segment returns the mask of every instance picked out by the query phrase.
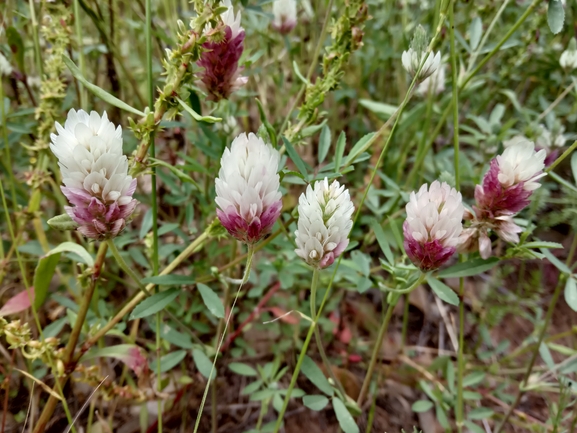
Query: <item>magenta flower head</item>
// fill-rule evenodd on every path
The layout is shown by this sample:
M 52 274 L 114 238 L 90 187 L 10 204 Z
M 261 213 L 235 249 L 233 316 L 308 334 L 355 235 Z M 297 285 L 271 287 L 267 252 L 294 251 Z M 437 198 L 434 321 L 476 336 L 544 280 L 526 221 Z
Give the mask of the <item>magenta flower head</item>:
M 278 173 L 280 156 L 279 152 L 253 133 L 248 134 L 242 133 L 233 140 L 230 148 L 226 148 L 221 159 L 221 167 L 218 176 L 215 181 L 216 191 L 217 216 L 230 235 L 243 242 L 253 244 L 257 242 L 270 232 L 274 224 L 280 215 L 282 206 L 282 196 L 279 190 L 280 180 Z
M 230 0 L 223 0 L 222 5 L 229 8 L 221 16 L 224 26 L 224 37 L 217 41 L 208 41 L 203 44 L 203 51 L 197 65 L 205 69 L 200 74 L 200 83 L 209 95 L 209 99 L 215 101 L 226 99 L 247 82 L 249 78 L 239 76 L 242 69 L 238 63 L 243 51 L 243 43 L 245 36 L 245 31 L 240 25 L 241 16 L 239 11 L 235 17 Z
M 288 34 L 293 30 L 297 22 L 297 9 L 296 0 L 275 0 L 273 4 L 273 13 L 274 17 L 272 23 L 272 27 L 280 33 L 283 34 Z
M 404 240 L 404 246 L 408 256 L 414 264 L 423 271 L 430 271 L 440 267 L 455 253 L 462 230 L 462 221 L 464 210 L 461 194 L 447 184 L 435 181 L 428 187 L 425 183 L 417 193 L 412 192 L 406 207 L 407 218 L 403 224 Z
M 300 196 L 298 209 L 299 213 L 298 228 L 295 232 L 297 249 L 294 251 L 310 265 L 315 268 L 320 269 L 330 266 L 339 255 L 345 250 L 349 243 L 349 236 L 353 223 L 351 218 L 354 210 L 348 189 L 335 180 L 329 185 L 327 178 L 321 181 L 317 181 L 313 187 L 309 184 L 305 192 Z
M 492 160 L 490 164 L 490 168 L 483 179 L 482 185 L 477 185 L 475 191 L 475 198 L 477 202 L 476 214 L 479 219 L 493 218 L 504 215 L 512 215 L 520 211 L 528 205 L 530 196 L 541 185 L 536 181 L 543 176 L 544 162 L 547 154 L 544 149 L 536 152 L 533 143 L 527 140 L 518 140 L 516 143 L 506 148 L 503 153 Z
M 78 230 L 87 237 L 94 239 L 103 239 L 116 237 L 126 224 L 126 220 L 130 217 L 138 202 L 132 198 L 136 188 L 136 180 L 129 176 L 127 157 L 122 154 L 122 130 L 120 126 L 116 127 L 108 119 L 105 111 L 102 116 L 93 111 L 89 114 L 82 110 L 77 111 L 70 109 L 64 127 L 55 122 L 57 134 L 52 134 L 50 148 L 58 160 L 64 185 L 61 190 L 73 206 L 65 208 L 69 216 L 79 225 Z

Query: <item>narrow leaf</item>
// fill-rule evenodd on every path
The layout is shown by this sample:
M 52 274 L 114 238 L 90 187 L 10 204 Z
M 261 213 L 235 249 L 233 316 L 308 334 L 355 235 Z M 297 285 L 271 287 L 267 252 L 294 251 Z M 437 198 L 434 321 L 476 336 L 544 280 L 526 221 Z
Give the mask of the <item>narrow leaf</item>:
M 318 155 L 318 160 L 319 164 L 323 163 L 328 153 L 331 143 L 331 134 L 330 130 L 327 125 L 324 125 L 321 131 L 319 140 Z
M 556 257 L 547 249 L 541 248 L 540 251 L 557 269 L 564 273 L 569 275 L 572 273 L 570 268 Z
M 109 104 L 134 114 L 144 117 L 145 113 L 129 105 L 107 92 L 103 89 L 89 82 L 82 74 L 80 70 L 68 56 L 63 55 L 62 60 L 75 78 L 79 81 L 91 92 L 96 96 Z
M 31 305 L 31 297 L 34 302 L 34 292 L 26 290 L 23 290 L 9 299 L 2 307 L 0 310 L 0 317 L 3 316 L 17 313 L 27 310 Z
M 306 356 L 305 357 L 302 364 L 301 370 L 306 377 L 320 390 L 324 393 L 330 396 L 334 395 L 334 391 L 332 387 L 321 370 L 313 360 L 310 357 Z
M 574 277 L 570 276 L 567 280 L 565 285 L 564 294 L 565 300 L 568 305 L 572 310 L 577 312 L 577 285 Z
M 359 433 L 359 429 L 353 418 L 347 409 L 345 405 L 339 398 L 335 397 L 332 401 L 333 408 L 335 412 L 337 419 L 342 430 L 346 433 Z
M 295 74 L 304 84 L 308 85 L 310 84 L 306 78 L 307 77 L 304 77 L 300 71 L 300 70 L 296 61 L 293 61 L 293 69 L 295 73 Z
M 213 379 L 216 377 L 216 373 L 212 366 L 212 361 L 207 357 L 205 353 L 198 349 L 194 349 L 193 352 L 193 358 L 198 370 L 205 378 L 209 378 Z
M 29 373 L 25 371 L 16 368 L 12 368 L 15 370 L 19 372 L 39 385 L 42 389 L 55 398 L 60 401 L 62 401 L 62 399 L 59 394 L 58 394 L 54 391 L 47 385 L 43 382 Z
M 94 265 L 94 260 L 85 248 L 75 243 L 71 242 L 64 242 L 54 248 L 44 255 L 44 257 L 65 252 L 73 253 L 77 255 L 81 258 L 83 263 L 87 264 L 88 266 L 93 267 Z
M 147 317 L 160 311 L 170 304 L 181 293 L 180 289 L 174 288 L 155 294 L 138 304 L 129 317 L 130 320 Z
M 325 408 L 329 401 L 328 398 L 323 395 L 307 395 L 303 397 L 303 404 L 310 409 L 314 411 L 319 411 Z
M 427 276 L 427 282 L 438 297 L 442 300 L 450 304 L 455 305 L 459 305 L 459 298 L 455 292 L 448 286 L 444 284 L 444 283 L 433 277 Z
M 285 147 L 289 156 L 299 171 L 304 177 L 306 180 L 308 177 L 306 165 L 290 142 L 286 137 L 282 136 L 282 139 L 285 145 Z
M 199 290 L 204 303 L 211 313 L 218 318 L 224 318 L 224 307 L 221 300 L 213 290 L 209 287 L 204 284 L 198 283 L 197 287 Z
M 472 50 L 476 49 L 481 39 L 482 31 L 482 22 L 480 17 L 475 17 L 472 21 L 470 26 L 469 31 L 470 46 Z
M 244 376 L 257 376 L 257 372 L 254 368 L 249 365 L 242 363 L 238 362 L 234 362 L 229 364 L 229 369 L 235 373 Z
M 336 172 L 340 172 L 340 170 L 342 159 L 344 153 L 346 142 L 346 136 L 344 130 L 339 136 L 337 143 L 336 148 L 334 163 L 334 171 Z
M 41 258 L 39 261 L 35 271 L 33 280 L 34 294 L 34 304 L 35 308 L 39 308 L 42 305 L 46 298 L 48 293 L 48 289 L 61 255 L 60 252 L 49 256 Z
M 180 105 L 192 118 L 198 122 L 210 123 L 214 123 L 221 122 L 223 118 L 219 118 L 211 116 L 202 116 L 197 113 L 187 104 L 180 98 L 176 97 L 176 99 Z
M 176 350 L 178 351 L 171 352 L 165 355 L 160 358 L 160 369 L 161 373 L 163 373 L 171 370 L 182 361 L 185 357 L 187 352 L 184 350 Z M 152 360 L 149 367 L 152 371 L 156 371 L 157 365 L 157 360 Z
M 158 275 L 160 276 L 147 277 L 142 279 L 142 283 L 147 284 L 151 283 L 157 285 L 175 285 L 180 286 L 195 283 L 195 279 L 193 276 L 181 275 Z
M 431 401 L 427 400 L 418 400 L 413 403 L 412 408 L 413 412 L 418 412 L 416 413 L 425 412 L 429 410 L 433 407 L 433 403 Z
M 547 19 L 549 27 L 553 34 L 557 34 L 562 30 L 564 22 L 565 17 L 565 13 L 563 5 L 561 0 L 549 0 L 548 8 L 547 13 Z
M 122 344 L 94 349 L 86 353 L 81 359 L 83 361 L 93 360 L 92 359 L 105 357 L 106 358 L 114 358 L 123 362 L 138 375 L 142 373 L 146 364 L 146 359 L 145 355 L 140 347 L 134 344 Z
M 486 260 L 479 258 L 457 264 L 446 269 L 438 273 L 438 278 L 457 278 L 478 275 L 491 269 L 498 264 L 499 260 L 497 257 L 492 257 Z

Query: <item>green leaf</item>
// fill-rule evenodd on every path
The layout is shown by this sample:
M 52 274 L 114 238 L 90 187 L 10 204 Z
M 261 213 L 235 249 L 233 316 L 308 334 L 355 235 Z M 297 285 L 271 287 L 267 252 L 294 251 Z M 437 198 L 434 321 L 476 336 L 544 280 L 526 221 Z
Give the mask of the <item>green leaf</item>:
M 257 372 L 254 368 L 249 365 L 242 363 L 238 362 L 234 362 L 229 364 L 229 369 L 235 373 L 244 376 L 257 376 Z
M 541 247 L 540 251 L 557 269 L 566 274 L 570 275 L 572 274 L 571 270 L 566 264 L 562 262 L 556 257 L 548 250 Z
M 379 102 L 373 101 L 366 99 L 360 99 L 359 104 L 364 107 L 383 118 L 389 118 L 397 111 L 398 107 L 393 105 Z
M 427 276 L 427 282 L 438 297 L 442 300 L 450 304 L 455 305 L 459 305 L 459 298 L 455 292 L 451 288 L 440 281 L 431 276 Z
M 276 132 L 274 128 L 270 123 L 266 115 L 263 107 L 261 101 L 257 98 L 255 98 L 259 111 L 260 118 L 261 122 L 265 127 L 272 142 L 272 145 L 275 149 L 277 146 L 277 139 Z
M 310 84 L 306 78 L 307 77 L 304 77 L 300 71 L 300 70 L 296 61 L 293 61 L 293 69 L 295 73 L 295 74 L 305 85 L 309 85 Z
M 16 28 L 12 26 L 6 28 L 6 38 L 19 69 L 23 74 L 26 74 L 24 61 L 25 47 L 23 40 L 20 34 Z
M 331 143 L 331 134 L 330 130 L 327 125 L 324 125 L 321 131 L 319 140 L 318 155 L 318 160 L 319 164 L 323 163 L 328 153 Z
M 219 118 L 211 116 L 202 116 L 197 113 L 185 102 L 181 98 L 176 97 L 176 99 L 179 103 L 182 108 L 195 120 L 198 122 L 210 123 L 208 124 L 214 123 L 221 122 L 223 118 Z
M 141 348 L 134 344 L 119 344 L 121 345 L 116 345 L 92 349 L 81 357 L 81 361 L 86 361 L 101 357 L 108 357 L 120 360 L 137 373 L 137 375 L 141 373 L 146 363 L 146 359 Z
M 523 247 L 530 248 L 537 248 L 556 249 L 562 249 L 564 248 L 562 244 L 554 242 L 540 241 L 533 241 L 535 242 L 530 242 L 522 244 Z
M 290 142 L 286 137 L 282 136 L 282 139 L 285 145 L 285 147 L 289 156 L 299 171 L 304 177 L 306 180 L 308 177 L 306 165 Z
M 328 398 L 323 395 L 307 395 L 303 397 L 303 404 L 310 409 L 314 411 L 319 411 L 325 408 L 329 401 Z
M 429 410 L 433 407 L 433 403 L 431 401 L 427 400 L 418 400 L 413 403 L 412 408 L 413 412 L 418 412 L 416 413 L 425 412 Z
M 476 385 L 484 381 L 486 375 L 484 372 L 480 371 L 470 373 L 463 378 L 463 386 L 466 387 L 472 386 Z
M 181 165 L 177 166 L 173 165 L 161 160 L 152 157 L 148 157 L 150 167 L 156 167 L 158 166 L 166 168 L 180 180 L 183 182 L 192 184 L 198 189 L 196 190 L 201 190 L 201 188 L 198 184 L 193 178 L 186 174 L 180 169 L 185 167 Z
M 160 359 L 160 372 L 164 373 L 171 370 L 182 361 L 185 357 L 187 352 L 184 350 L 178 350 L 164 355 Z M 157 359 L 150 362 L 149 367 L 152 371 L 157 372 Z
M 346 433 L 359 433 L 359 429 L 353 418 L 347 409 L 344 403 L 338 398 L 334 397 L 332 401 L 333 408 L 340 426 L 342 430 Z
M 467 261 L 468 262 L 459 263 L 438 273 L 437 278 L 457 278 L 478 275 L 491 269 L 498 264 L 500 258 L 494 257 L 487 259 L 483 259 L 479 258 Z
M 160 276 L 147 277 L 141 280 L 145 285 L 151 283 L 157 285 L 174 285 L 179 286 L 193 284 L 195 283 L 195 279 L 193 276 L 179 275 L 158 275 Z
M 549 27 L 553 34 L 556 34 L 562 31 L 565 17 L 565 13 L 563 5 L 561 0 L 549 0 L 548 8 L 547 13 L 547 20 Z
M 371 227 L 376 237 L 378 243 L 389 264 L 394 264 L 394 256 L 390 248 L 390 246 L 387 240 L 384 232 L 381 226 L 376 219 L 372 219 L 370 223 L 370 227 Z
M 244 388 L 241 393 L 243 395 L 250 395 L 255 392 L 260 388 L 263 383 L 261 379 L 251 383 Z
M 344 131 L 343 130 L 339 136 L 337 143 L 334 161 L 334 171 L 336 172 L 340 172 L 340 170 L 342 159 L 344 153 L 346 142 L 346 136 Z
M 224 318 L 224 307 L 220 299 L 213 290 L 204 284 L 198 282 L 197 287 L 199 290 L 204 303 L 211 313 L 218 318 Z
M 555 363 L 551 353 L 548 347 L 545 343 L 541 343 L 539 347 L 539 353 L 541 357 L 547 366 L 550 370 L 554 370 L 555 368 Z
M 467 417 L 468 419 L 477 420 L 487 419 L 491 417 L 494 413 L 492 409 L 484 407 L 478 407 L 468 412 Z
M 92 257 L 84 247 L 75 243 L 71 242 L 64 242 L 62 243 L 45 254 L 44 257 L 47 257 L 51 255 L 58 254 L 65 252 L 75 253 L 81 259 L 82 263 L 84 263 L 91 267 L 95 266 L 94 265 L 94 261 Z
M 567 280 L 565 285 L 564 294 L 565 300 L 568 305 L 572 310 L 577 312 L 577 285 L 574 277 L 570 276 Z
M 74 230 L 79 226 L 69 215 L 65 213 L 54 217 L 48 220 L 47 223 L 50 227 L 57 230 L 64 231 Z
M 472 433 L 486 433 L 486 430 L 470 421 L 467 420 L 466 419 L 465 424 L 469 430 L 471 430 Z
M 212 361 L 208 358 L 204 352 L 199 349 L 193 349 L 193 358 L 196 365 L 199 371 L 205 378 L 209 378 L 214 379 L 216 376 L 216 371 L 212 367 Z
M 310 357 L 306 356 L 305 357 L 302 364 L 301 370 L 306 377 L 320 390 L 324 393 L 330 396 L 334 395 L 334 391 L 332 387 L 321 370 L 313 360 Z
M 478 16 L 473 19 L 469 28 L 469 34 L 470 46 L 472 50 L 476 49 L 481 39 L 482 31 L 482 20 Z
M 129 320 L 147 317 L 160 311 L 170 304 L 181 293 L 180 289 L 175 288 L 157 293 L 139 303 L 130 315 Z
M 34 294 L 34 306 L 37 310 L 42 305 L 46 298 L 48 293 L 48 289 L 61 255 L 60 252 L 49 256 L 41 258 L 39 261 L 35 271 L 33 280 Z
M 85 88 L 91 92 L 96 96 L 109 104 L 134 114 L 144 117 L 145 113 L 129 105 L 107 92 L 103 89 L 89 82 L 82 74 L 80 70 L 68 56 L 63 55 L 62 60 L 75 78 L 83 84 Z
M 365 150 L 364 148 L 370 140 L 374 137 L 376 133 L 372 132 L 365 135 L 355 144 L 349 153 L 345 161 L 345 166 L 352 164 L 361 153 Z

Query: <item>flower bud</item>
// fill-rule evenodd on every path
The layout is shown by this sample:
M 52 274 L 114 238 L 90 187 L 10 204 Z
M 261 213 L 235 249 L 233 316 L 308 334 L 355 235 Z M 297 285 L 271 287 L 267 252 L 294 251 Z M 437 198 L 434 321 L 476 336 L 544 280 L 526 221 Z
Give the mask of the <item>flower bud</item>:
M 248 134 L 242 133 L 233 140 L 230 148 L 226 148 L 221 159 L 221 166 L 218 177 L 215 181 L 216 191 L 217 216 L 230 235 L 241 241 L 250 244 L 256 243 L 270 232 L 275 222 L 279 218 L 282 206 L 282 196 L 279 190 L 280 180 L 278 173 L 280 155 L 277 150 L 252 133 Z
M 283 34 L 287 34 L 291 32 L 296 25 L 297 21 L 297 6 L 295 0 L 275 0 L 273 4 L 273 12 L 274 18 L 272 22 L 272 27 L 280 33 Z
M 78 230 L 87 237 L 95 239 L 104 239 L 114 237 L 125 227 L 126 221 L 131 215 L 138 202 L 132 198 L 136 188 L 136 180 L 128 175 L 128 160 L 122 153 L 122 131 L 120 125 L 116 128 L 108 119 L 105 111 L 102 116 L 93 111 L 89 114 L 82 110 L 77 111 L 70 109 L 64 127 L 56 123 L 57 134 L 52 134 L 50 148 L 58 159 L 64 185 L 60 188 L 73 207 L 64 207 L 69 216 L 79 225 Z
M 226 99 L 247 82 L 249 78 L 240 76 L 241 69 L 238 63 L 243 51 L 243 43 L 245 36 L 245 31 L 240 25 L 241 16 L 239 11 L 235 17 L 230 0 L 223 0 L 222 5 L 229 8 L 220 15 L 224 25 L 224 38 L 217 40 L 209 40 L 202 45 L 203 51 L 197 64 L 204 69 L 200 74 L 200 84 L 209 95 L 209 99 L 215 101 Z
M 562 68 L 567 69 L 577 69 L 577 42 L 575 38 L 571 38 L 571 40 L 566 50 L 562 53 L 559 61 Z
M 418 81 L 423 81 L 432 74 L 440 67 L 441 61 L 441 56 L 440 52 L 435 53 L 431 52 L 427 52 L 427 40 L 426 33 L 423 27 L 420 25 L 416 28 L 410 48 L 402 53 L 402 62 L 403 66 L 410 75 L 414 77 L 419 69 L 420 64 L 424 59 L 424 64 L 417 78 Z
M 407 218 L 403 224 L 404 240 L 404 246 L 407 254 L 413 263 L 423 271 L 435 270 L 441 266 L 455 253 L 462 230 L 462 220 L 464 212 L 461 194 L 447 184 L 434 181 L 429 188 L 425 183 L 417 193 L 412 192 L 409 201 L 406 206 Z
M 349 191 L 335 179 L 330 186 L 326 177 L 323 181 L 317 181 L 314 186 L 308 185 L 305 193 L 300 196 L 298 209 L 299 213 L 298 228 L 295 232 L 297 249 L 294 251 L 311 266 L 320 269 L 330 266 L 334 261 L 346 248 L 349 243 L 348 237 L 353 225 L 351 217 L 354 211 L 354 207 L 350 198 Z

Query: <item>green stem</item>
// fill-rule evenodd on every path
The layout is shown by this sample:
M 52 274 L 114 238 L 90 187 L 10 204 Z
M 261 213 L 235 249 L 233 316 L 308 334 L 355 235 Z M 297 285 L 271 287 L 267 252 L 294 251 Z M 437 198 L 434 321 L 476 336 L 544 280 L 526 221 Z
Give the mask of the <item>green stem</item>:
M 306 337 L 304 342 L 288 388 L 284 399 L 282 408 L 278 415 L 273 433 L 278 433 L 281 427 L 283 419 L 285 413 L 293 390 L 296 384 L 297 379 L 309 345 L 315 330 L 318 319 L 322 311 L 324 305 L 328 297 L 330 290 L 327 289 L 317 315 L 311 317 L 312 322 L 311 323 Z M 318 280 L 318 270 L 314 269 L 311 285 L 311 311 L 313 308 L 313 303 L 316 303 L 316 292 Z
M 506 423 L 520 401 L 530 376 L 539 353 L 539 350 L 550 322 L 558 300 L 564 288 L 564 283 L 567 277 L 567 274 L 561 274 L 552 298 L 549 304 L 549 308 L 546 315 L 544 323 L 539 334 L 538 340 L 533 350 L 531 358 L 522 380 L 520 384 L 515 398 L 501 422 L 494 431 L 494 433 L 500 433 Z M 577 235 L 575 235 L 571 247 L 571 252 L 568 256 L 566 262 L 568 266 L 572 263 L 574 254 L 577 247 Z
M 200 407 L 199 408 L 194 429 L 194 433 L 198 431 L 199 426 L 210 385 L 215 371 L 215 367 L 228 327 L 236 305 L 237 300 L 243 286 L 249 279 L 254 251 L 254 245 L 248 245 L 248 253 L 245 271 L 245 273 L 237 291 L 227 319 L 226 323 L 217 348 L 216 349 L 211 369 L 204 392 Z
M 376 339 L 367 372 L 356 404 L 361 408 L 365 398 L 367 395 L 377 360 L 380 349 L 382 348 L 384 337 L 391 319 L 394 308 L 400 296 L 393 294 L 392 299 L 387 308 L 386 314 Z M 422 273 L 421 274 L 415 283 L 409 287 L 412 291 L 419 286 L 425 279 L 426 275 Z
M 547 173 L 551 171 L 568 156 L 573 153 L 573 152 L 577 147 L 577 139 L 573 144 L 548 167 L 545 171 Z
M 323 345 L 319 326 L 315 326 L 314 332 L 318 350 L 324 365 L 327 370 L 327 374 L 330 376 L 334 383 L 345 398 L 346 393 L 340 381 L 336 377 L 334 373 L 329 360 L 325 352 Z M 313 278 L 311 286 L 310 302 L 311 318 L 316 318 L 316 294 L 318 287 L 318 283 L 320 275 L 320 271 L 315 268 L 313 272 Z
M 36 15 L 34 7 L 34 0 L 29 0 L 29 6 L 32 25 L 33 40 L 34 46 L 35 60 L 38 74 L 42 79 L 43 72 L 43 68 L 40 47 L 38 32 L 38 23 L 36 19 Z
M 116 325 L 126 315 L 130 312 L 147 296 L 149 291 L 153 289 L 155 285 L 151 283 L 146 286 L 144 290 L 135 295 L 133 299 L 128 302 L 110 321 L 93 336 L 86 341 L 83 346 L 83 351 L 85 351 L 94 344 Z M 185 260 L 210 237 L 208 230 L 207 230 L 193 242 L 162 271 L 158 275 L 168 275 Z
M 504 44 L 523 23 L 537 6 L 540 0 L 533 0 L 532 4 L 527 9 L 524 13 L 493 49 L 481 61 L 470 73 L 468 73 L 463 82 L 459 84 L 459 92 L 463 91 L 469 82 L 480 70 L 500 49 Z M 406 185 L 411 185 L 417 173 L 418 173 L 428 151 L 431 147 L 435 139 L 438 135 L 444 124 L 451 110 L 452 100 L 444 110 L 440 119 L 432 134 L 431 134 L 423 155 L 416 161 L 411 170 Z
M 79 62 L 79 66 L 83 76 L 86 77 L 86 73 L 85 58 L 83 49 L 82 30 L 80 15 L 79 0 L 74 0 L 73 9 L 74 7 L 74 15 L 76 36 L 78 48 Z M 81 109 L 87 110 L 87 91 L 82 83 L 78 82 L 80 93 L 79 104 Z

